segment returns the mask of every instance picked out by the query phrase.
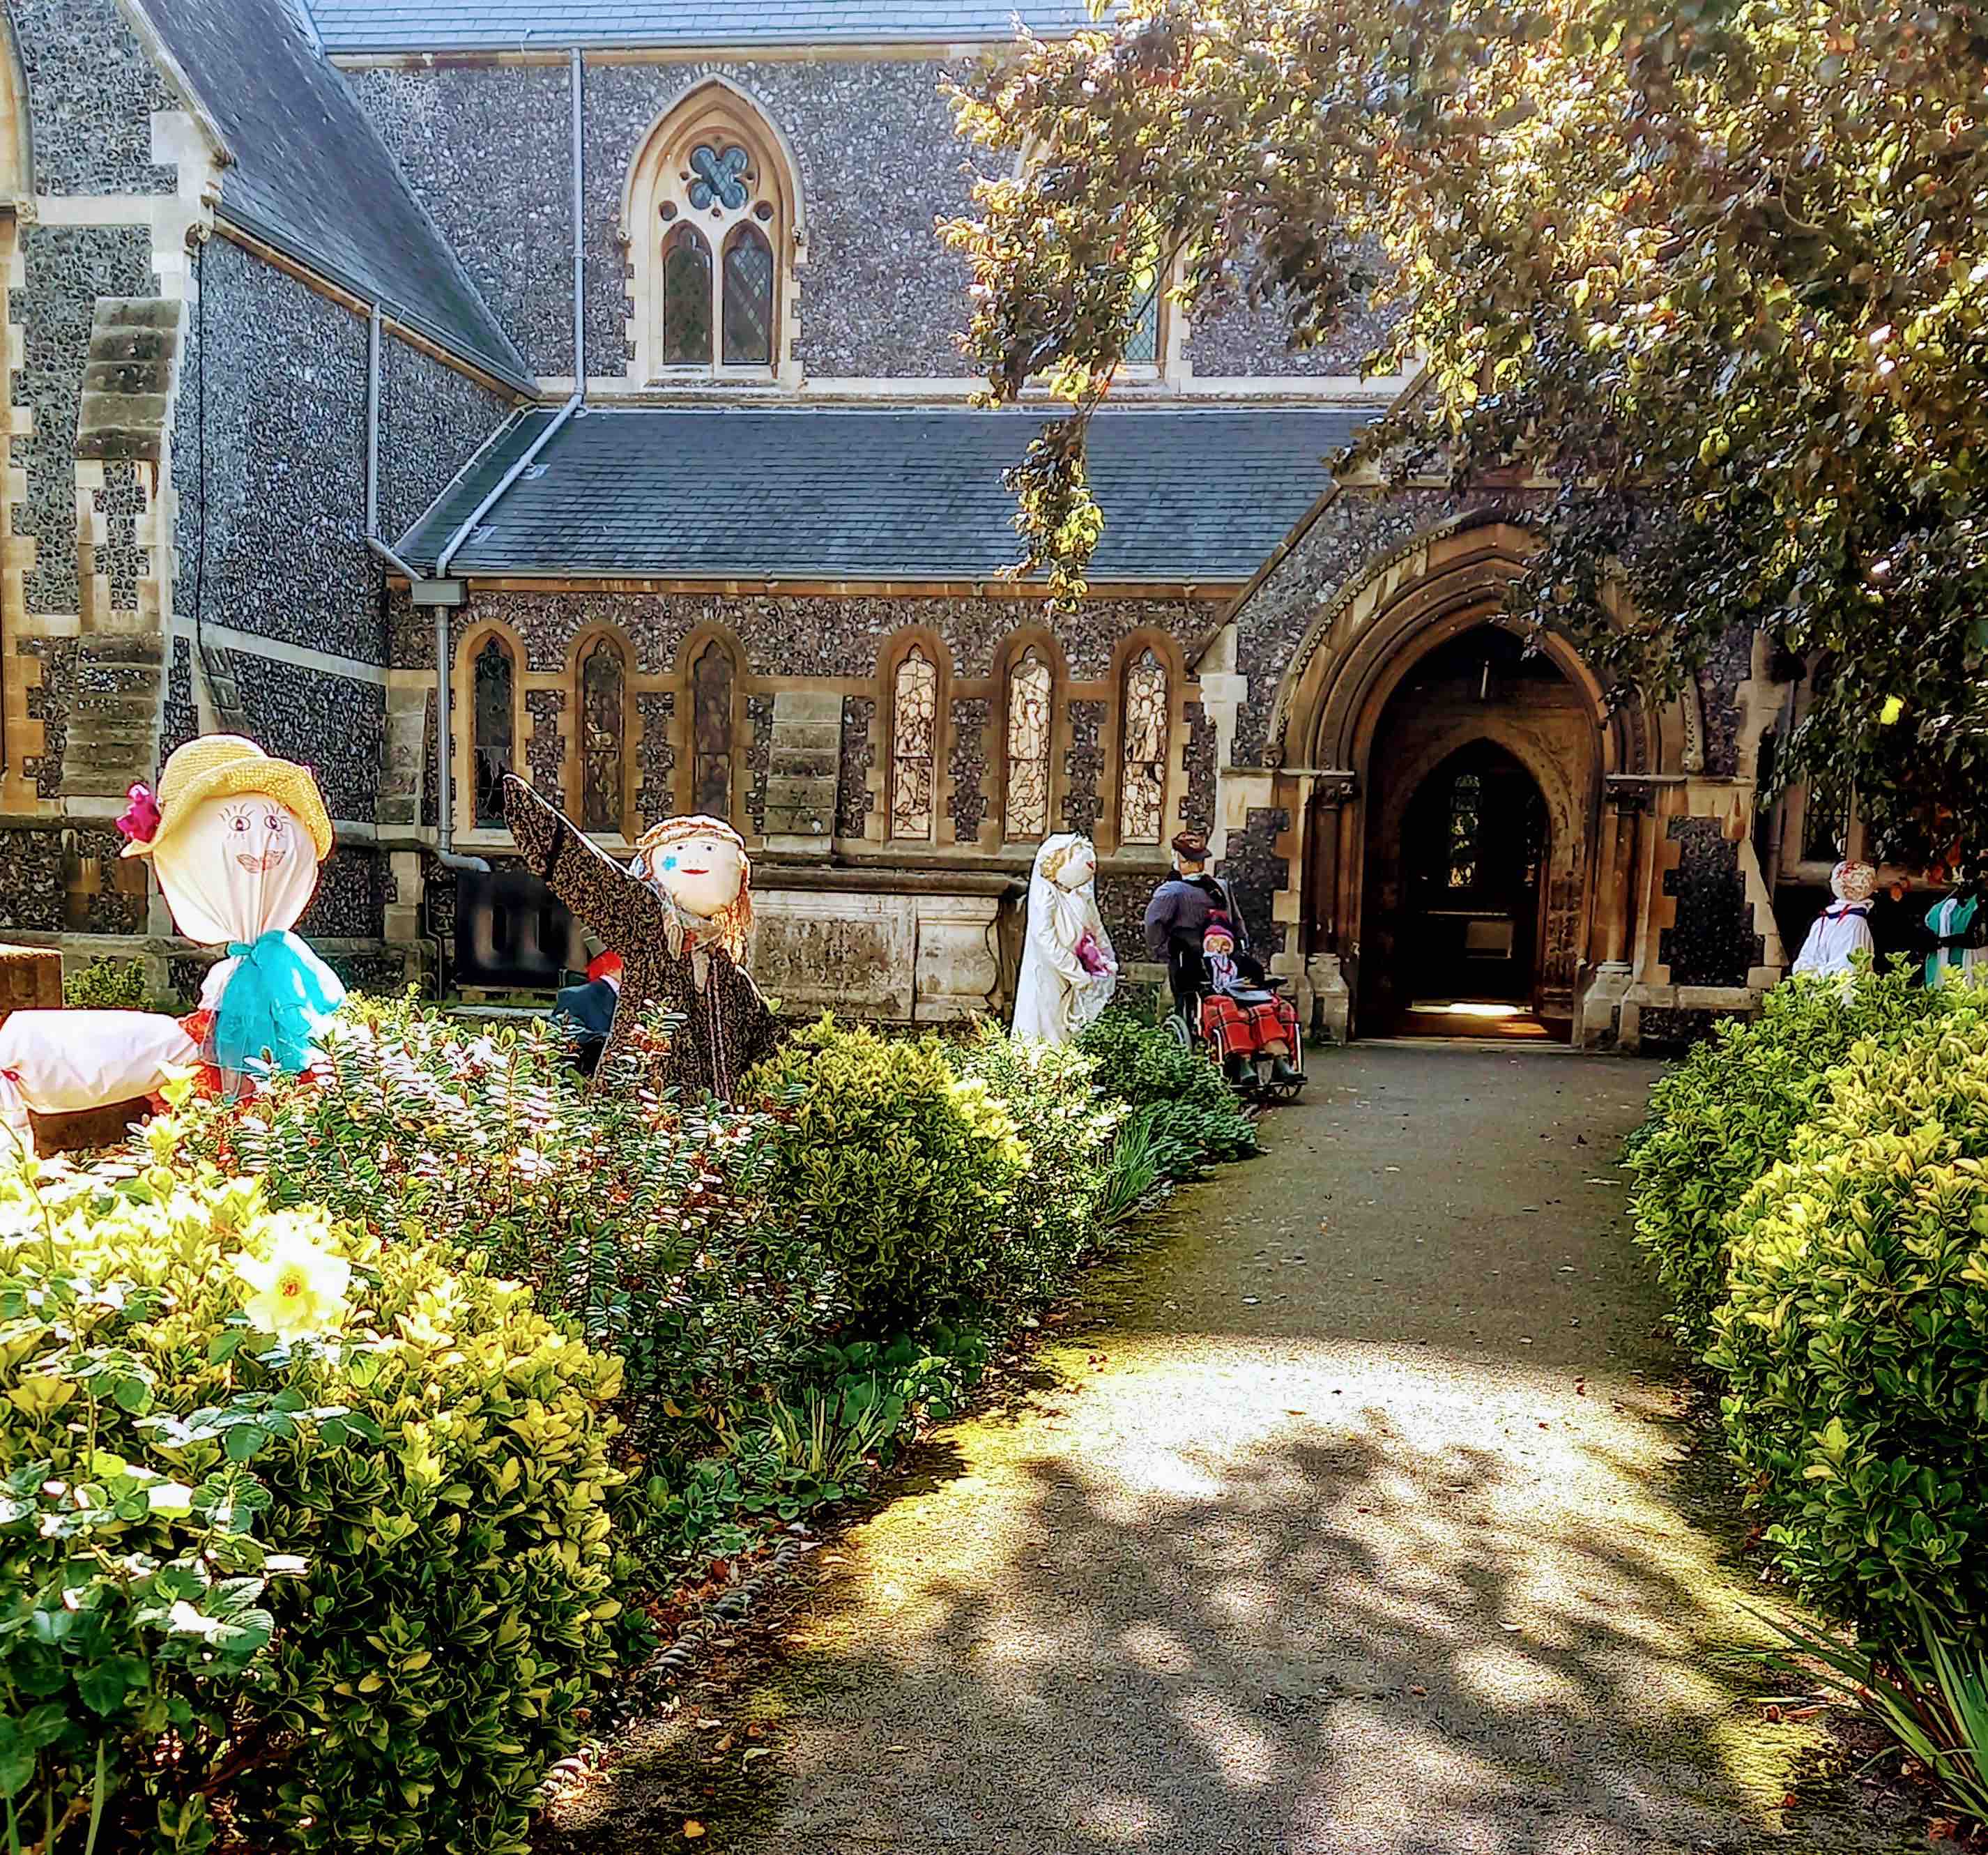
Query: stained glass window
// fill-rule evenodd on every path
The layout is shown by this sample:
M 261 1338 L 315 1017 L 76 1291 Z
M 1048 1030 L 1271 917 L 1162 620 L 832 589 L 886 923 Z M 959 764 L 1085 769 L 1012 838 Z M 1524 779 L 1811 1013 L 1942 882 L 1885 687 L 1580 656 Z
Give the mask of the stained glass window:
M 731 809 L 733 780 L 732 722 L 735 667 L 729 652 L 715 641 L 706 646 L 693 665 L 693 810 L 721 819 L 728 818 Z
M 938 668 L 921 647 L 914 644 L 898 666 L 892 699 L 890 828 L 892 838 L 930 841 L 933 830 L 938 688 Z
M 722 306 L 723 361 L 727 365 L 771 364 L 773 318 L 773 262 L 771 249 L 761 232 L 749 223 L 735 227 L 725 245 Z
M 710 249 L 702 234 L 688 223 L 678 223 L 664 240 L 662 361 L 664 365 L 709 364 L 712 358 L 712 278 Z
M 614 833 L 624 829 L 624 746 L 626 722 L 625 670 L 620 652 L 613 641 L 603 636 L 590 647 L 580 665 L 579 702 L 581 733 L 583 828 L 589 832 Z
M 711 144 L 701 144 L 694 149 L 690 157 L 691 178 L 686 195 L 694 210 L 716 212 L 742 210 L 748 202 L 751 157 L 746 148 L 735 144 L 725 147 L 722 153 Z
M 1124 692 L 1124 760 L 1121 797 L 1120 841 L 1124 844 L 1158 845 L 1163 838 L 1169 719 L 1168 680 L 1165 669 L 1155 651 L 1148 647 L 1134 661 L 1127 672 Z
M 1481 777 L 1475 773 L 1459 774 L 1452 789 L 1447 886 L 1452 890 L 1466 890 L 1476 886 L 1479 877 L 1480 842 L 1483 828 Z
M 1009 679 L 1006 725 L 1006 838 L 1012 841 L 1041 838 L 1048 833 L 1050 801 L 1053 679 L 1050 667 L 1039 648 L 1031 645 L 1015 663 Z
M 475 776 L 475 820 L 478 828 L 502 828 L 505 823 L 502 788 L 502 777 L 513 770 L 515 747 L 514 666 L 510 651 L 500 638 L 492 635 L 480 648 L 474 664 L 472 751 Z

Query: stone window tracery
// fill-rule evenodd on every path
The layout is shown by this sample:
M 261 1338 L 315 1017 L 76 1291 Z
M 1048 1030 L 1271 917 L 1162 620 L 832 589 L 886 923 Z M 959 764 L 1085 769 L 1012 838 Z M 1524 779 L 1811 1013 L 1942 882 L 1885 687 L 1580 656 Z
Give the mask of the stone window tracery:
M 590 833 L 616 834 L 626 830 L 624 807 L 627 699 L 626 665 L 620 648 L 611 638 L 602 635 L 587 648 L 580 664 L 577 710 L 580 718 L 581 752 L 580 776 L 582 828 Z
M 1124 748 L 1119 821 L 1120 842 L 1127 845 L 1158 845 L 1164 836 L 1168 746 L 1170 730 L 1169 694 L 1166 668 L 1155 650 L 1148 646 L 1132 662 L 1126 672 L 1124 696 Z
M 472 750 L 474 777 L 474 819 L 477 828 L 504 828 L 505 821 L 502 786 L 503 777 L 514 770 L 516 744 L 515 664 L 505 641 L 494 634 L 487 638 L 475 655 L 473 669 Z
M 1006 728 L 1005 838 L 1012 841 L 1038 839 L 1047 834 L 1050 810 L 1053 682 L 1052 670 L 1040 646 L 1031 645 L 1015 660 L 1008 679 Z
M 654 129 L 631 170 L 624 225 L 631 257 L 636 377 L 647 380 L 691 371 L 762 379 L 777 374 L 786 360 L 785 327 L 799 242 L 797 185 L 777 136 L 743 95 L 722 80 L 712 80 L 683 100 Z
M 692 773 L 691 810 L 729 821 L 732 806 L 734 770 L 733 714 L 737 669 L 731 654 L 721 642 L 714 640 L 705 646 L 693 663 L 691 674 Z
M 937 665 L 921 646 L 914 643 L 898 665 L 894 684 L 891 721 L 890 834 L 893 839 L 931 841 L 934 822 L 938 680 Z

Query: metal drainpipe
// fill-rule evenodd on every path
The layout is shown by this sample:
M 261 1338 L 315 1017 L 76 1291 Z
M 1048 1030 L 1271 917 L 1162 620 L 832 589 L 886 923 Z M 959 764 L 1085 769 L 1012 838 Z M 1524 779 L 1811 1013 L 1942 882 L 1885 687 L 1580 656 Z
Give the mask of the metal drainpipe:
M 411 585 L 425 577 L 386 544 L 379 534 L 380 423 L 384 319 L 379 303 L 374 303 L 370 313 L 365 540 L 369 550 L 390 568 L 407 576 Z M 489 865 L 484 858 L 458 857 L 452 852 L 452 792 L 446 728 L 448 696 L 446 641 L 447 608 L 436 608 L 439 638 L 438 711 L 438 861 L 446 868 L 488 872 Z
M 455 555 L 485 517 L 585 403 L 587 376 L 584 320 L 583 57 L 577 46 L 570 53 L 574 371 L 575 391 L 540 435 L 515 462 L 445 545 L 437 560 L 434 577 L 448 578 Z M 462 860 L 452 860 L 452 782 L 448 749 L 451 655 L 446 608 L 438 608 L 437 639 L 438 760 L 441 763 L 440 859 L 446 867 L 461 867 Z
M 587 388 L 587 355 L 585 323 L 584 156 L 583 152 L 584 81 L 583 51 L 576 45 L 570 52 L 572 218 L 573 226 L 573 337 L 575 397 L 583 401 Z

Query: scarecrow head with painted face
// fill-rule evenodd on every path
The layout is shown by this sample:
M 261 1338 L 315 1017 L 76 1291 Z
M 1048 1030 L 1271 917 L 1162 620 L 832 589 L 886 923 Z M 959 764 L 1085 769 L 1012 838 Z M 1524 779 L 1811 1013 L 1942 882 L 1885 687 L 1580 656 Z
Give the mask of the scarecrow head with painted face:
M 264 933 L 292 928 L 316 892 L 320 865 L 332 848 L 332 827 L 315 780 L 308 768 L 269 756 L 257 744 L 240 737 L 220 734 L 188 742 L 167 758 L 155 798 L 134 788 L 131 810 L 118 822 L 128 838 L 123 855 L 150 858 L 175 924 L 188 939 L 205 944 L 252 940 Z
M 644 877 L 662 889 L 675 911 L 702 935 L 723 946 L 735 961 L 742 959 L 752 921 L 749 861 L 740 834 L 720 820 L 704 814 L 668 818 L 651 828 L 637 841 L 637 856 Z

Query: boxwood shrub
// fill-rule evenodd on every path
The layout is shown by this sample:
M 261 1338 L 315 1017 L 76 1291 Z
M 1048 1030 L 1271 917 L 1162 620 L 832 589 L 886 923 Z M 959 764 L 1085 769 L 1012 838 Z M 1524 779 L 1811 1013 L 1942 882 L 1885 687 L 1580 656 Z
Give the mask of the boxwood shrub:
M 1912 989 L 1905 973 L 1861 972 L 1848 987 L 1841 979 L 1792 979 L 1767 993 L 1760 1017 L 1746 1023 L 1728 1021 L 1654 1085 L 1646 1119 L 1628 1144 L 1624 1158 L 1634 1183 L 1630 1205 L 1638 1242 L 1649 1252 L 1672 1303 L 1674 1336 L 1694 1356 L 1702 1356 L 1711 1341 L 1713 1314 L 1726 1298 L 1729 1216 L 1756 1180 L 1788 1153 L 1797 1135 L 1820 1114 L 1830 1095 L 1830 1071 L 1864 1038 L 1888 1045 L 1926 1017 L 1948 1009 L 1955 994 Z
M 798 1210 L 806 1233 L 830 1261 L 839 1289 L 864 1333 L 885 1338 L 960 1306 L 982 1286 L 998 1255 L 1006 1211 L 1029 1159 L 1011 1116 L 982 1082 L 958 1076 L 937 1039 L 894 1040 L 825 1017 L 797 1031 L 748 1078 L 743 1093 L 780 1116 L 771 1187 L 775 1199 Z
M 549 1765 L 572 1749 L 618 1605 L 610 1593 L 609 1444 L 620 1366 L 542 1317 L 527 1293 L 431 1243 L 383 1241 L 310 1210 L 272 1214 L 258 1185 L 171 1162 L 171 1124 L 150 1130 L 154 1163 L 88 1174 L 11 1173 L 0 1188 L 0 1650 L 10 1701 L 0 1735 L 0 1789 L 33 1825 L 116 1787 L 105 1847 L 201 1850 L 213 1840 L 215 1797 L 249 1847 L 523 1854 L 531 1799 Z M 254 1330 L 238 1255 L 262 1254 L 280 1236 L 350 1264 L 343 1304 L 329 1332 L 282 1343 Z

